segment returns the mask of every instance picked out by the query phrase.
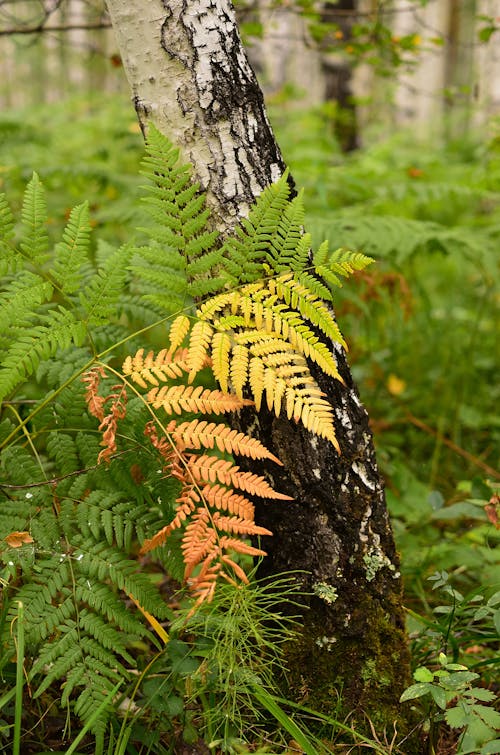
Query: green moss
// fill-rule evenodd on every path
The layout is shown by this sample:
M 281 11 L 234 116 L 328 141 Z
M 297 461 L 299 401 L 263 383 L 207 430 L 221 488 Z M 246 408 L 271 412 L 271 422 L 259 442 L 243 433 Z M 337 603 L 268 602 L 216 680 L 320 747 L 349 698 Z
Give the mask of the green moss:
M 412 729 L 415 723 L 409 706 L 400 705 L 399 698 L 403 690 L 409 683 L 409 656 L 405 634 L 390 621 L 387 614 L 378 603 L 374 601 L 354 609 L 367 617 L 363 622 L 366 631 L 362 639 L 356 635 L 350 637 L 344 632 L 343 636 L 335 635 L 335 642 L 329 641 L 333 636 L 325 632 L 325 622 L 309 615 L 297 641 L 287 648 L 287 661 L 289 672 L 290 694 L 297 700 L 303 700 L 308 706 L 326 714 L 333 714 L 341 720 L 349 717 L 350 726 L 367 736 L 372 737 L 370 722 L 377 732 L 390 731 L 395 724 L 401 739 Z M 421 741 L 414 745 L 408 740 L 405 744 L 406 755 L 416 755 L 421 752 Z M 355 627 L 357 617 L 353 614 L 351 621 Z

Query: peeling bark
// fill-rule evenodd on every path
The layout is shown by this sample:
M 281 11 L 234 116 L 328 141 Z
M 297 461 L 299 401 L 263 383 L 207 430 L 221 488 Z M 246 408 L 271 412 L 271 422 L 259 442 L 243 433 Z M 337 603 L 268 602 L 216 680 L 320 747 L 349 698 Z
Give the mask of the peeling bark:
M 342 349 L 333 345 L 345 386 L 313 369 L 313 374 L 336 411 L 338 437 L 342 450 L 340 457 L 329 443 L 294 424 L 263 409 L 258 415 L 247 409 L 235 420 L 239 428 L 262 440 L 282 461 L 285 467 L 255 462 L 250 466 L 271 478 L 277 489 L 294 497 L 293 503 L 258 503 L 258 522 L 275 533 L 264 544 L 269 554 L 261 566 L 264 575 L 302 569 L 301 586 L 309 593 L 304 606 L 304 629 L 300 641 L 289 648 L 290 693 L 325 711 L 332 711 L 334 696 L 341 696 L 344 712 L 358 711 L 357 724 L 367 715 L 377 725 L 389 727 L 398 715 L 398 699 L 409 678 L 409 663 L 405 637 L 398 562 L 366 412 L 362 406 Z M 183 155 L 193 166 L 223 233 L 231 229 L 266 185 L 280 176 L 285 166 L 267 119 L 260 89 L 240 43 L 232 8 L 226 0 L 187 0 L 180 2 L 108 0 L 108 5 L 143 130 L 150 119 L 180 147 Z M 400 731 L 406 728 L 400 717 Z

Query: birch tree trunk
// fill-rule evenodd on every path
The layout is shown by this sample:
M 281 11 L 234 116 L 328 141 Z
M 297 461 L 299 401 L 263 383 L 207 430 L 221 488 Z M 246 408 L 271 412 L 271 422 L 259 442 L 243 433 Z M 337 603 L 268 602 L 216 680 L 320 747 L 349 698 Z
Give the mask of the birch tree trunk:
M 336 410 L 337 432 L 342 451 L 340 457 L 329 443 L 302 428 L 266 411 L 241 413 L 236 422 L 250 434 L 261 439 L 284 463 L 282 472 L 258 462 L 258 471 L 271 477 L 277 489 L 294 497 L 292 505 L 266 503 L 258 507 L 258 522 L 275 533 L 265 544 L 269 554 L 262 565 L 264 574 L 304 569 L 303 585 L 311 594 L 304 609 L 304 626 L 300 641 L 289 648 L 289 694 L 323 711 L 336 710 L 339 696 L 343 712 L 357 712 L 353 720 L 360 726 L 365 714 L 377 727 L 390 726 L 399 717 L 398 731 L 405 731 L 397 700 L 408 682 L 409 666 L 404 630 L 398 562 L 366 414 L 361 404 L 342 349 L 333 345 L 345 386 L 315 371 L 315 377 Z M 179 147 L 200 181 L 223 234 L 230 231 L 246 213 L 257 195 L 283 172 L 284 164 L 266 115 L 262 95 L 239 38 L 232 7 L 227 0 L 149 0 L 108 0 L 107 4 L 143 131 L 151 121 Z M 413 752 L 408 742 L 404 753 Z

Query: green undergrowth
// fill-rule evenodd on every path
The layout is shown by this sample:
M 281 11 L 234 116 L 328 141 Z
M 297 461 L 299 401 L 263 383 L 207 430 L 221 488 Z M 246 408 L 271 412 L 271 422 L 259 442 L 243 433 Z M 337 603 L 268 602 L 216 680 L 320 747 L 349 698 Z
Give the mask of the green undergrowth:
M 279 139 L 298 185 L 304 185 L 308 227 L 317 241 L 328 237 L 332 249 L 343 246 L 372 255 L 378 262 L 336 295 L 336 310 L 350 346 L 350 361 L 371 418 L 402 562 L 410 636 L 419 693 L 401 704 L 415 706 L 437 751 L 445 731 L 458 752 L 494 752 L 496 717 L 481 710 L 499 672 L 500 582 L 497 457 L 499 440 L 496 323 L 498 304 L 498 239 L 500 235 L 500 149 L 497 141 L 449 145 L 419 145 L 403 134 L 378 142 L 348 157 L 341 155 L 330 133 L 327 110 L 274 119 Z M 51 369 L 41 356 L 17 403 L 13 401 L 2 419 L 2 440 L 30 414 L 42 387 L 50 398 L 26 426 L 19 454 L 4 450 L 0 461 L 11 486 L 1 512 L 13 532 L 34 524 L 37 541 L 46 543 L 42 569 L 30 541 L 20 542 L 3 562 L 2 587 L 20 588 L 20 574 L 33 574 L 22 595 L 23 607 L 4 604 L 0 625 L 10 652 L 4 655 L 0 693 L 0 752 L 61 752 L 158 753 L 181 752 L 183 739 L 203 753 L 201 738 L 216 752 L 294 752 L 336 752 L 335 739 L 345 735 L 364 752 L 362 739 L 335 715 L 308 711 L 306 690 L 299 704 L 279 698 L 269 679 L 280 666 L 280 646 L 293 629 L 269 617 L 277 601 L 293 597 L 286 582 L 266 588 L 253 582 L 239 594 L 224 590 L 210 609 L 185 622 L 190 605 L 162 570 L 145 559 L 137 572 L 137 538 L 154 531 L 177 492 L 157 473 L 155 460 L 128 428 L 127 451 L 106 470 L 94 468 L 100 438 L 86 414 L 79 383 L 68 381 L 100 352 L 125 339 L 109 359 L 112 366 L 141 345 L 162 343 L 162 325 L 137 339 L 131 335 L 162 317 L 153 258 L 135 253 L 130 268 L 139 279 L 121 300 L 119 313 L 108 321 L 105 311 L 94 323 L 93 342 L 80 343 L 77 316 L 64 336 L 64 365 Z M 23 190 L 35 168 L 47 188 L 50 250 L 68 221 L 97 229 L 90 239 L 82 291 L 69 290 L 76 309 L 90 322 L 101 273 L 113 265 L 114 244 L 130 242 L 136 227 L 144 225 L 138 169 L 144 145 L 126 101 L 95 98 L 0 115 L 0 189 L 8 194 L 19 234 Z M 88 617 L 71 613 L 76 600 L 120 550 L 122 566 L 113 574 L 112 585 L 140 598 L 144 609 L 169 624 L 170 642 L 164 645 L 152 626 L 137 621 L 135 609 L 122 614 L 104 588 L 86 596 L 98 649 L 90 640 L 80 656 L 70 640 L 76 627 L 89 627 Z M 76 654 L 55 668 L 49 650 L 38 662 L 46 681 L 36 688 L 23 675 L 23 648 L 30 647 L 30 624 L 37 621 L 41 588 L 47 604 L 53 603 L 52 620 L 65 627 L 60 639 Z M 106 678 L 101 688 L 83 697 L 85 727 L 67 715 L 54 683 L 68 672 L 65 704 L 89 673 Z M 404 752 L 380 731 L 365 746 L 380 753 Z M 174 551 L 165 564 L 175 577 L 182 573 Z M 55 327 L 58 315 L 45 312 L 41 281 L 41 315 Z M 75 538 L 74 500 L 83 500 Z M 125 674 L 104 650 L 120 652 Z M 383 682 L 381 670 L 367 669 L 376 682 Z M 94 725 L 106 709 L 106 728 Z M 116 619 L 105 626 L 106 606 Z M 79 221 L 69 210 L 80 204 Z M 459 703 L 451 703 L 454 683 Z M 51 487 L 46 479 L 64 477 Z M 70 476 L 82 466 L 86 474 Z

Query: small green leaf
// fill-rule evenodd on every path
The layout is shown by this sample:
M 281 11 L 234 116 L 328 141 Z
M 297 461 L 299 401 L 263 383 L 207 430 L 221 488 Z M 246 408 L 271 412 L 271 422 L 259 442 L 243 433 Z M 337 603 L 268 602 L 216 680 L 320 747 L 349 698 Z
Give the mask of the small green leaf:
M 493 616 L 493 622 L 495 626 L 496 631 L 500 636 L 500 609 L 496 611 L 495 612 Z
M 461 705 L 448 709 L 445 714 L 445 719 L 448 725 L 452 728 L 463 728 L 471 722 L 471 712 L 469 706 L 462 704 Z
M 418 667 L 413 674 L 414 678 L 418 682 L 432 682 L 434 678 L 434 673 L 425 667 Z
M 441 687 L 437 685 L 431 685 L 430 692 L 435 702 L 442 710 L 446 709 L 447 704 L 448 700 L 445 690 Z
M 490 707 L 479 704 L 474 704 L 472 708 L 475 714 L 479 716 L 487 725 L 495 729 L 500 729 L 500 713 Z
M 464 697 L 465 696 L 486 702 L 490 702 L 495 701 L 497 697 L 495 693 L 488 689 L 475 687 L 471 689 L 464 691 Z
M 431 684 L 423 682 L 425 683 L 419 683 L 412 685 L 405 690 L 402 694 L 400 698 L 400 702 L 404 702 L 413 699 L 415 699 L 430 693 L 431 689 Z
M 488 606 L 493 607 L 494 607 L 500 604 L 500 591 L 497 591 L 488 599 L 487 604 Z
M 482 747 L 480 751 L 480 755 L 497 755 L 500 751 L 500 739 L 496 739 L 489 742 Z

